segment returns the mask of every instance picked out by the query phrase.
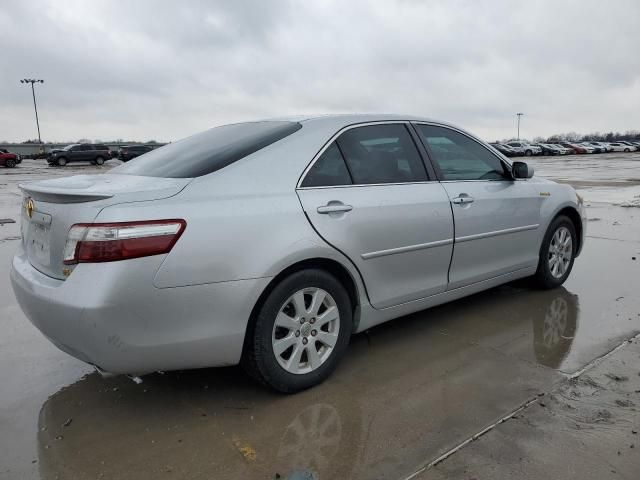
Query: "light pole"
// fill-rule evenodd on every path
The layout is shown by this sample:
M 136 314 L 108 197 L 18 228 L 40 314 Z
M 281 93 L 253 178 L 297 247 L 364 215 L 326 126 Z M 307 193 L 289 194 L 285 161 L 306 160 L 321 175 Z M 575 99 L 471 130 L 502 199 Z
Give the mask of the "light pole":
M 524 114 L 525 113 L 520 113 L 516 113 L 517 117 L 517 139 L 519 142 L 520 132 L 520 124 L 521 116 L 525 115 Z
M 36 101 L 34 86 L 35 83 L 44 83 L 44 80 L 40 79 L 23 79 L 19 81 L 24 84 L 31 84 L 34 106 L 38 135 L 38 140 L 41 145 L 42 143 L 40 133 L 39 123 L 38 116 Z

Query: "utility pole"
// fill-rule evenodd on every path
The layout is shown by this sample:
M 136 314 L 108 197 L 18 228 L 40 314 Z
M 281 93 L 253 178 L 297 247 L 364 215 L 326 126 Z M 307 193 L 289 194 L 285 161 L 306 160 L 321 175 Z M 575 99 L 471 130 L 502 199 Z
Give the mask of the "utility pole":
M 31 84 L 34 106 L 38 135 L 38 140 L 40 144 L 42 144 L 40 132 L 38 115 L 37 108 L 34 86 L 35 83 L 44 83 L 44 80 L 40 79 L 23 79 L 19 81 L 24 84 Z
M 516 113 L 517 119 L 517 139 L 519 142 L 520 136 L 520 124 L 521 116 L 525 115 L 524 114 L 519 112 L 520 113 Z

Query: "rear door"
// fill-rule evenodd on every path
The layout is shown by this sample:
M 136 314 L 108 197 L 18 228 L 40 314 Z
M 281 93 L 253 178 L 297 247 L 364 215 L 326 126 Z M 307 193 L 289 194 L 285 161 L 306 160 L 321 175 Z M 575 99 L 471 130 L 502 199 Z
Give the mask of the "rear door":
M 326 241 L 349 257 L 362 274 L 372 305 L 376 308 L 384 308 L 442 292 L 446 289 L 448 269 L 452 254 L 453 226 L 451 209 L 446 192 L 434 178 L 428 178 L 421 158 L 408 126 L 403 123 L 385 123 L 350 127 L 344 131 L 324 149 L 303 177 L 297 191 L 305 212 L 316 230 Z
M 430 124 L 415 124 L 416 128 L 429 153 L 442 185 L 446 189 L 453 211 L 455 227 L 455 242 L 449 277 L 449 289 L 457 288 L 538 264 L 538 232 L 542 199 L 536 190 L 525 180 L 513 180 L 501 159 L 478 141 L 463 133 L 447 127 Z

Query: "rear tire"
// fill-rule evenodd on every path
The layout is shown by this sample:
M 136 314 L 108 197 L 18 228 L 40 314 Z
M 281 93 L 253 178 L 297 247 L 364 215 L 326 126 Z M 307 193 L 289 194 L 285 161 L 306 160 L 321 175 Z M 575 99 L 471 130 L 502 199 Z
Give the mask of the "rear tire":
M 525 156 L 532 156 L 532 151 L 530 150 L 526 150 L 525 152 Z
M 625 154 L 626 153 L 630 152 L 630 149 L 626 148 L 628 149 L 624 149 Z
M 66 166 L 67 162 L 67 159 L 64 157 L 60 157 L 62 158 L 58 158 L 56 164 L 57 162 L 57 165 L 62 167 Z
M 247 373 L 261 383 L 282 393 L 294 393 L 314 386 L 325 380 L 337 366 L 348 345 L 352 331 L 352 307 L 348 293 L 340 281 L 326 271 L 318 269 L 308 269 L 296 272 L 282 280 L 268 295 L 259 309 L 255 322 L 248 330 L 241 364 Z
M 577 249 L 577 238 L 575 226 L 569 218 L 561 214 L 553 220 L 544 236 L 540 250 L 539 261 L 537 270 L 532 279 L 535 286 L 544 289 L 550 289 L 555 288 L 563 284 L 568 277 L 572 269 Z
M 97 157 L 94 162 L 95 162 L 95 164 L 99 165 L 99 166 L 104 164 L 104 158 L 102 157 Z

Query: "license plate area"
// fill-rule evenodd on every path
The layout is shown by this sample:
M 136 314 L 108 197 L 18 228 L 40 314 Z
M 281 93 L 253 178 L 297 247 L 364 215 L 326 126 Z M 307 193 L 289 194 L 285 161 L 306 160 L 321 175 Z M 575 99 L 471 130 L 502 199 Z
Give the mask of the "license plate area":
M 28 223 L 28 232 L 25 238 L 25 244 L 30 260 L 42 266 L 46 267 L 50 266 L 51 261 L 50 248 L 51 216 L 34 211 L 31 219 L 25 218 L 23 220 Z

